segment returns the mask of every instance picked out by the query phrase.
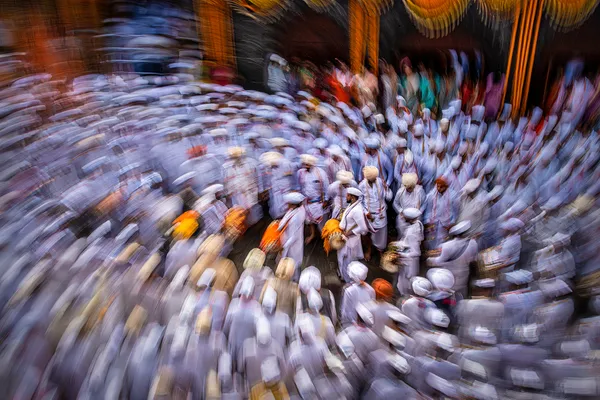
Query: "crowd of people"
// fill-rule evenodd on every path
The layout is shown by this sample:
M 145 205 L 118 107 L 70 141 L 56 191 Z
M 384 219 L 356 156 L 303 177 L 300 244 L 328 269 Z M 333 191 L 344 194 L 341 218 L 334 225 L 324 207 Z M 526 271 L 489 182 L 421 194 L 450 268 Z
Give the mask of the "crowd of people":
M 194 82 L 177 75 L 156 77 L 88 75 L 76 78 L 67 86 L 46 74 L 20 78 L 0 90 L 2 168 L 0 189 L 2 268 L 0 276 L 0 376 L 5 398 L 84 399 L 422 399 L 487 399 L 596 398 L 600 396 L 598 366 L 600 319 L 597 246 L 600 235 L 598 134 L 590 130 L 579 130 L 584 113 L 568 104 L 546 116 L 539 108 L 517 121 L 510 118 L 511 104 L 504 104 L 497 119 L 481 103 L 465 109 L 458 93 L 436 112 L 399 94 L 378 108 L 372 92 L 364 91 L 359 103 L 320 99 L 307 91 L 269 94 L 236 86 Z M 325 288 L 319 268 L 305 264 L 305 243 L 322 240 L 327 251 L 336 253 L 338 275 L 345 285 L 338 295 Z M 253 226 L 263 219 L 273 220 L 259 246 L 237 267 L 227 258 Z M 367 283 L 370 259 L 381 259 L 381 277 Z M 275 256 L 275 271 L 265 265 Z

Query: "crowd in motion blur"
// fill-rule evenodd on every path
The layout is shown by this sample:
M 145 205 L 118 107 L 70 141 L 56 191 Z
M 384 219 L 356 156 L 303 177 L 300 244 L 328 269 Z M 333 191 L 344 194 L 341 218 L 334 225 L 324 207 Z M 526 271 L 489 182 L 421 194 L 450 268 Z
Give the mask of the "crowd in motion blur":
M 510 103 L 489 112 L 483 96 L 466 109 L 457 90 L 447 102 L 432 94 L 433 113 L 408 60 L 403 61 L 402 90 L 378 102 L 368 76 L 355 92 L 318 96 L 308 91 L 264 93 L 235 86 L 193 82 L 181 74 L 158 77 L 87 75 L 66 84 L 44 74 L 23 77 L 0 89 L 1 185 L 0 380 L 4 398 L 33 399 L 502 399 L 598 398 L 600 392 L 599 210 L 599 136 L 589 128 L 584 114 L 593 97 L 587 79 L 574 75 L 550 114 L 536 108 L 526 117 L 512 120 Z M 258 246 L 237 267 L 228 257 L 264 219 L 269 223 Z M 337 265 L 335 272 L 306 265 L 305 243 L 319 241 Z M 332 272 L 345 284 L 339 293 L 328 290 L 322 277 Z

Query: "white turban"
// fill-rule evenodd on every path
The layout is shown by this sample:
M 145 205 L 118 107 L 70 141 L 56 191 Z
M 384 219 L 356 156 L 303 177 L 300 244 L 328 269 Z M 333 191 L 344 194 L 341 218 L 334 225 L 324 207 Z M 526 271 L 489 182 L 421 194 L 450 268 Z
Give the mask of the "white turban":
M 323 304 L 322 299 L 319 293 L 313 288 L 312 287 L 309 291 L 307 298 L 308 298 L 308 304 L 310 309 L 319 312 L 323 306 Z
M 262 304 L 263 308 L 264 308 L 270 312 L 271 312 L 275 309 L 277 302 L 277 292 L 270 286 L 268 286 L 263 296 Z
M 427 273 L 427 277 L 434 287 L 440 290 L 450 290 L 454 286 L 455 280 L 454 276 L 450 270 L 442 268 L 431 268 Z
M 348 269 L 348 273 L 350 277 L 353 281 L 357 283 L 365 280 L 368 272 L 368 268 L 363 264 L 357 261 L 354 261 L 349 264 Z
M 314 266 L 310 266 L 302 271 L 299 280 L 299 288 L 303 293 L 307 294 L 311 288 L 313 289 L 320 290 L 321 286 L 321 274 L 319 270 Z
M 312 166 L 316 165 L 318 161 L 316 157 L 312 155 L 308 154 L 302 154 L 300 157 L 301 162 L 302 164 L 306 164 Z
M 418 179 L 417 175 L 414 173 L 405 173 L 403 174 L 402 175 L 402 185 L 406 187 L 412 187 L 416 186 Z
M 398 129 L 400 133 L 406 133 L 408 130 L 408 125 L 406 121 L 404 120 L 400 120 L 398 123 Z
M 352 182 L 353 178 L 353 173 L 349 171 L 341 170 L 336 173 L 336 179 L 343 184 L 348 184 Z
M 379 173 L 379 169 L 373 166 L 365 166 L 363 169 L 363 174 L 366 179 L 370 181 L 375 179 L 378 177 Z
M 418 296 L 424 297 L 428 296 L 431 292 L 433 288 L 431 282 L 427 279 L 423 277 L 418 276 L 411 279 L 411 283 L 412 289 L 414 293 Z

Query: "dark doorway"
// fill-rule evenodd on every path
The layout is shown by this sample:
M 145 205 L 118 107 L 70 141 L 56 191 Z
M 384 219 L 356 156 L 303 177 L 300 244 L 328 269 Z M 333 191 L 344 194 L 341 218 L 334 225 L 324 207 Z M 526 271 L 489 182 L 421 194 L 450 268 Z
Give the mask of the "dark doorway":
M 301 14 L 290 18 L 285 18 L 275 26 L 274 38 L 277 43 L 276 52 L 289 60 L 293 58 L 312 61 L 317 65 L 323 64 L 327 61 L 333 61 L 337 58 L 346 61 L 348 56 L 348 32 L 326 13 L 320 14 L 306 7 Z

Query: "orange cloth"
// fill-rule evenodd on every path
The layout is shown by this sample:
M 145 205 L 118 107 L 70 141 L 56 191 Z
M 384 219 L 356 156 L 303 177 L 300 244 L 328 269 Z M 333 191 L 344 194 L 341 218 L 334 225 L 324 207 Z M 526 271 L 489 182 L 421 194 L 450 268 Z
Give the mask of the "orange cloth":
M 282 247 L 281 239 L 282 231 L 279 231 L 279 219 L 269 224 L 264 233 L 259 247 L 265 252 L 274 252 L 279 251 Z
M 224 230 L 231 235 L 238 237 L 242 235 L 246 230 L 247 228 L 245 224 L 247 212 L 244 208 L 235 206 L 228 210 L 225 216 L 224 225 Z
M 200 146 L 195 146 L 188 149 L 187 153 L 190 158 L 195 158 L 206 154 L 206 146 L 198 145 Z
M 372 286 L 375 291 L 377 299 L 386 300 L 392 298 L 393 294 L 393 288 L 391 283 L 383 279 L 379 278 L 372 281 Z
M 336 219 L 329 219 L 325 224 L 322 230 L 321 236 L 324 243 L 323 247 L 327 254 L 329 254 L 331 247 L 329 240 L 329 237 L 333 234 L 338 232 L 343 233 L 339 226 L 340 221 Z
M 199 217 L 199 213 L 193 210 L 191 210 L 185 212 L 178 217 L 173 221 L 173 225 L 181 222 L 187 219 L 192 219 L 197 220 Z

